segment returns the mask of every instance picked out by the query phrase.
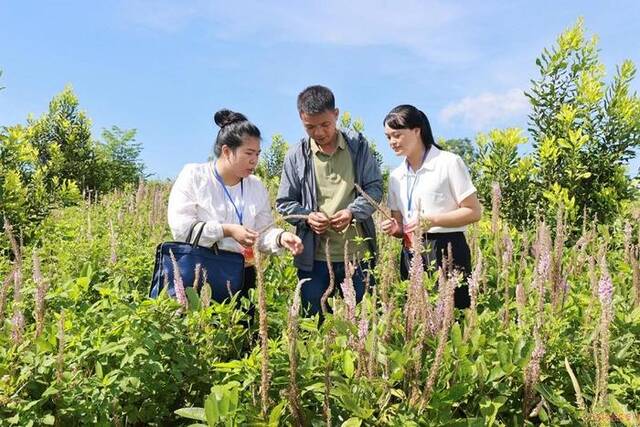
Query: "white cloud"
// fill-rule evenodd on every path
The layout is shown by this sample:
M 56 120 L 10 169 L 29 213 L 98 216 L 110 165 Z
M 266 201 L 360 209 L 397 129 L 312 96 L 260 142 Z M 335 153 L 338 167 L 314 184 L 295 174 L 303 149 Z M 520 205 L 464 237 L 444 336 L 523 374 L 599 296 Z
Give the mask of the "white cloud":
M 439 114 L 439 118 L 446 124 L 459 119 L 463 121 L 465 125 L 476 131 L 485 130 L 492 126 L 509 121 L 509 119 L 524 117 L 529 110 L 529 104 L 527 99 L 521 89 L 514 88 L 503 93 L 496 93 L 486 92 L 474 97 L 466 97 L 458 101 L 449 104 L 442 109 Z
M 173 32 L 179 31 L 200 20 L 209 24 L 216 37 L 225 40 L 258 40 L 263 43 L 280 42 L 296 42 L 344 46 L 389 46 L 407 50 L 436 62 L 452 63 L 472 60 L 477 54 L 471 47 L 463 28 L 462 19 L 467 16 L 468 11 L 452 3 L 439 0 L 355 0 L 348 2 L 334 0 L 298 2 L 247 0 L 228 2 L 189 0 L 178 2 L 150 0 L 130 0 L 121 4 L 126 18 L 136 24 L 162 31 Z
M 124 0 L 120 7 L 128 20 L 135 24 L 144 26 L 153 29 L 171 33 L 181 30 L 193 20 L 199 16 L 199 13 L 206 4 L 199 0 L 178 2 L 173 2 L 170 0 L 157 0 L 153 1 L 143 0 Z

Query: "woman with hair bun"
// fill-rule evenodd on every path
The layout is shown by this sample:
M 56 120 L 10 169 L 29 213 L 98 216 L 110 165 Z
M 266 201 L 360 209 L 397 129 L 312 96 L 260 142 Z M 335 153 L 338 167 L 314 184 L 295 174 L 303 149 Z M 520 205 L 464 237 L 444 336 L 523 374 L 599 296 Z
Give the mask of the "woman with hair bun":
M 464 283 L 455 289 L 454 300 L 456 308 L 469 308 L 470 298 L 466 281 L 471 272 L 471 255 L 464 234 L 467 225 L 480 220 L 481 206 L 466 166 L 458 155 L 441 149 L 434 140 L 429 122 L 425 114 L 412 105 L 401 105 L 391 110 L 383 121 L 385 134 L 391 147 L 397 155 L 403 157 L 403 162 L 390 174 L 388 204 L 394 219 L 382 222 L 382 229 L 386 233 L 403 239 L 404 244 L 401 253 L 401 276 L 403 280 L 407 279 L 411 256 L 410 248 L 410 237 L 420 219 L 428 220 L 430 227 L 423 237 L 428 249 L 424 257 L 426 270 L 434 263 L 440 268 L 447 253 L 448 244 L 452 247 L 453 268 L 464 274 Z
M 168 207 L 168 220 L 174 239 L 178 241 L 186 241 L 190 230 L 195 223 L 205 222 L 199 244 L 207 247 L 217 244 L 218 248 L 243 254 L 245 258 L 244 286 L 240 293 L 243 297 L 248 295 L 248 290 L 254 287 L 256 278 L 252 248 L 257 241 L 259 250 L 279 253 L 285 248 L 295 256 L 303 251 L 302 241 L 293 233 L 273 227 L 259 236 L 258 231 L 273 223 L 272 209 L 267 190 L 257 176 L 252 175 L 258 163 L 260 151 L 261 135 L 259 129 L 242 114 L 224 109 L 215 113 L 214 120 L 219 128 L 214 147 L 215 160 L 211 162 L 185 165 L 172 187 Z

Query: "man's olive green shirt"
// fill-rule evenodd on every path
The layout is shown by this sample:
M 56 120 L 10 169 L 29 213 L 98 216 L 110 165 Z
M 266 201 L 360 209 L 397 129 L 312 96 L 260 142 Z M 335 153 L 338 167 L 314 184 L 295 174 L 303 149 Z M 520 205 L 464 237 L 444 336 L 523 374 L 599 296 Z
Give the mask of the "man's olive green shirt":
M 337 132 L 337 147 L 333 154 L 326 154 L 321 151 L 315 140 L 310 139 L 310 146 L 314 157 L 313 162 L 317 188 L 317 203 L 319 211 L 324 213 L 330 218 L 337 212 L 346 208 L 355 198 L 355 178 L 351 156 L 341 132 Z M 331 262 L 344 262 L 344 250 L 345 240 L 349 240 L 349 257 L 355 254 L 357 259 L 360 259 L 362 251 L 358 251 L 358 245 L 352 240 L 357 236 L 362 236 L 361 231 L 354 223 L 339 233 L 330 228 L 318 239 L 315 254 L 315 260 L 326 261 L 325 250 L 326 239 L 329 238 L 329 249 Z

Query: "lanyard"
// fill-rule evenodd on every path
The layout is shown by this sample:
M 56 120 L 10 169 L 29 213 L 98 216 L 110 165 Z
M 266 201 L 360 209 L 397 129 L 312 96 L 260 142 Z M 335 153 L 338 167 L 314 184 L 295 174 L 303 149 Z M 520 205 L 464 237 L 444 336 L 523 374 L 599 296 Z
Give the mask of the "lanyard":
M 407 164 L 407 190 L 408 212 L 412 212 L 412 207 L 413 193 L 417 182 L 419 177 L 418 175 L 418 171 L 416 171 L 414 180 L 411 186 L 409 186 L 409 177 L 410 167 L 408 161 Z M 421 164 L 423 164 L 427 156 L 428 150 L 425 150 Z
M 226 186 L 223 181 L 222 177 L 219 174 L 215 165 L 214 166 L 214 175 L 217 180 L 222 186 L 224 190 L 226 196 L 231 203 L 234 209 L 241 226 L 243 223 L 244 204 L 243 189 L 243 180 L 240 181 L 241 189 L 240 206 L 240 210 L 236 205 L 233 200 Z

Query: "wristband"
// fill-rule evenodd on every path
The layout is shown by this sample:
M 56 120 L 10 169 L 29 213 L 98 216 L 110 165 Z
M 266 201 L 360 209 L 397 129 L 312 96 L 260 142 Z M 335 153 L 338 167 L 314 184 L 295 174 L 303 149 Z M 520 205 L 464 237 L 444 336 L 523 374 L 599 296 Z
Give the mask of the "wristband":
M 281 239 L 282 235 L 287 231 L 283 230 L 278 234 L 276 238 L 276 242 L 277 246 L 281 248 L 283 247 L 281 241 Z

